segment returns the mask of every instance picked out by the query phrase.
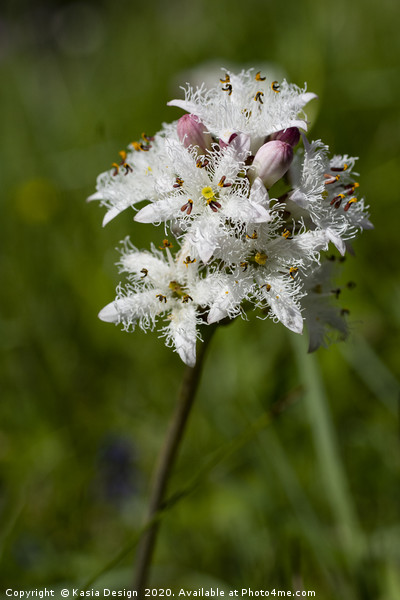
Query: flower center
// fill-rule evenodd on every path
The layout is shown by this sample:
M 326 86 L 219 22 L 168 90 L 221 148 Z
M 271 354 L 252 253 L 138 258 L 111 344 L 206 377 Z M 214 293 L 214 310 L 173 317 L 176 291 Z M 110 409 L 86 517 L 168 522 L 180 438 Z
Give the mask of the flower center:
M 211 187 L 209 186 L 207 186 L 203 188 L 201 194 L 202 192 L 203 197 L 207 200 L 208 204 L 214 197 L 214 193 Z

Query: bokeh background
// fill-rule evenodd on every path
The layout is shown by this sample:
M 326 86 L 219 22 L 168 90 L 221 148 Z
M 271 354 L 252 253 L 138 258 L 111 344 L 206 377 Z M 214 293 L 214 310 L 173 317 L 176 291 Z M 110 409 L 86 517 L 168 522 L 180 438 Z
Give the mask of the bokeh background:
M 43 1 L 0 4 L 0 59 L 1 289 L 0 514 L 1 594 L 6 589 L 77 586 L 96 578 L 92 586 L 119 588 L 130 586 L 135 542 L 143 523 L 151 473 L 173 408 L 184 366 L 155 334 L 128 334 L 97 320 L 97 311 L 112 299 L 118 282 L 116 245 L 128 234 L 139 248 L 163 237 L 163 231 L 133 223 L 130 210 L 102 229 L 103 209 L 84 201 L 94 190 L 96 176 L 118 158 L 118 152 L 144 131 L 150 134 L 182 113 L 165 105 L 200 65 L 266 68 L 319 94 L 310 107 L 311 137 L 326 141 L 335 152 L 359 156 L 362 191 L 369 200 L 375 230 L 364 233 L 354 246 L 356 255 L 343 263 L 342 282 L 355 281 L 356 289 L 343 291 L 341 302 L 351 312 L 351 340 L 307 356 L 305 340 L 270 322 L 240 320 L 217 332 L 208 355 L 203 380 L 171 485 L 171 493 L 186 491 L 165 515 L 151 579 L 152 587 L 287 590 L 315 590 L 318 599 L 398 599 L 400 595 L 399 435 L 400 289 L 398 277 L 399 236 L 400 72 L 399 3 L 394 0 L 314 1 L 235 0 L 82 2 Z M 278 401 L 288 405 L 281 415 L 267 423 L 262 416 Z

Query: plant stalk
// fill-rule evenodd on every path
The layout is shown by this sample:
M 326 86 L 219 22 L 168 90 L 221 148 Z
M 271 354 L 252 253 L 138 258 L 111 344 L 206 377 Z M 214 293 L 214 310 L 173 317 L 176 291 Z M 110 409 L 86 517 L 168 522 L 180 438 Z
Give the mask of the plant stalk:
M 194 367 L 186 367 L 175 411 L 171 420 L 165 441 L 159 456 L 157 466 L 155 470 L 150 497 L 147 519 L 149 521 L 164 507 L 168 481 L 174 465 L 198 387 L 204 361 L 206 350 L 217 325 L 206 326 L 203 337 L 204 341 L 198 345 L 196 363 Z M 139 545 L 136 557 L 134 590 L 138 592 L 138 598 L 144 598 L 144 592 L 148 578 L 152 559 L 160 526 L 160 520 L 156 520 L 143 535 Z

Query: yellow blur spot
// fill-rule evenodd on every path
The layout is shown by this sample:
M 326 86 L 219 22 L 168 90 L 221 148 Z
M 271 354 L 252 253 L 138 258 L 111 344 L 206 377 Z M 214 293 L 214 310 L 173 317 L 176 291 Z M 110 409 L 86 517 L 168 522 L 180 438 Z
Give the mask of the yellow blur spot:
M 15 206 L 17 214 L 26 222 L 37 223 L 43 223 L 49 221 L 57 210 L 60 202 L 58 190 L 51 181 L 43 178 L 38 178 L 27 181 L 23 183 L 16 189 L 15 198 Z

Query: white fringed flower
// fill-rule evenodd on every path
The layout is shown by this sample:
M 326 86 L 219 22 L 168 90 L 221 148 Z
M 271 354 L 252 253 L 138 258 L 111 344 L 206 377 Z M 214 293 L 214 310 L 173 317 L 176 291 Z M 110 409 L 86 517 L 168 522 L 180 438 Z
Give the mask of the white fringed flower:
M 333 245 L 344 256 L 349 242 L 360 230 L 372 227 L 354 170 L 355 159 L 346 155 L 330 158 L 328 147 L 319 141 L 310 143 L 305 136 L 307 121 L 302 109 L 315 95 L 287 83 L 268 82 L 260 73 L 249 70 L 238 75 L 226 72 L 213 90 L 187 88 L 184 99 L 169 103 L 189 112 L 153 137 L 142 135 L 142 141 L 132 143 L 112 170 L 98 177 L 97 191 L 90 199 L 97 199 L 108 208 L 104 225 L 126 208 L 147 200 L 134 218 L 139 223 L 162 224 L 168 238 L 150 252 L 138 250 L 126 240 L 119 267 L 127 276 L 127 283 L 118 287 L 116 299 L 100 311 L 100 319 L 119 324 L 129 331 L 137 324 L 144 329 L 158 327 L 168 346 L 172 346 L 187 365 L 194 366 L 196 358 L 196 341 L 200 336 L 199 327 L 246 315 L 250 307 L 300 335 L 307 325 L 310 336 L 310 352 L 325 344 L 333 329 L 343 338 L 347 333 L 346 314 L 337 304 L 338 294 L 331 282 L 331 268 L 323 254 Z
M 281 83 L 268 81 L 260 74 L 251 69 L 237 75 L 226 70 L 217 87 L 207 91 L 203 86 L 194 90 L 189 85 L 185 90 L 185 99 L 169 101 L 168 105 L 180 107 L 189 113 L 195 114 L 201 120 L 212 135 L 227 142 L 231 135 L 239 132 L 247 134 L 251 138 L 252 146 L 252 151 L 256 151 L 262 144 L 265 137 L 274 132 L 291 127 L 299 127 L 306 130 L 307 126 L 305 115 L 301 111 L 308 102 L 317 96 L 285 81 Z

